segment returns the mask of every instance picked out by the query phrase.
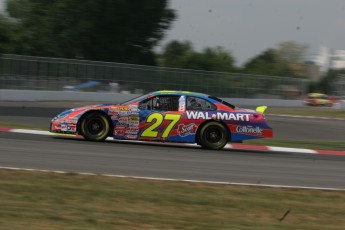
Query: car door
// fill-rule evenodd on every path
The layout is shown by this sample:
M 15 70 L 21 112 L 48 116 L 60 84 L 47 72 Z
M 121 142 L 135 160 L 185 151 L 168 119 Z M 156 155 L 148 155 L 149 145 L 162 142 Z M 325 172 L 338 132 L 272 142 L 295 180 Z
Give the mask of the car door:
M 149 98 L 139 103 L 139 111 L 140 122 L 139 139 L 142 140 L 167 141 L 182 141 L 177 132 L 182 116 L 184 112 L 184 108 L 179 108 L 180 103 L 185 99 L 185 97 L 176 95 L 163 95 Z

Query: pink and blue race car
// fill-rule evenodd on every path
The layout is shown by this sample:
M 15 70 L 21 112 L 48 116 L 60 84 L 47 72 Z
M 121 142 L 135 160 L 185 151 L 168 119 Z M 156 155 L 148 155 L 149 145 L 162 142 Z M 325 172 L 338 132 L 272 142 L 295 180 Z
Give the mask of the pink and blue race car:
M 169 91 L 165 90 L 150 93 L 120 104 L 108 104 L 87 106 L 68 110 L 63 112 L 51 120 L 50 132 L 54 133 L 63 134 L 81 135 L 86 139 L 92 141 L 103 141 L 109 136 L 115 139 L 149 141 L 190 143 L 196 143 L 207 149 L 221 149 L 229 142 L 240 142 L 251 139 L 272 137 L 273 132 L 266 122 L 263 114 L 267 107 L 263 106 L 257 107 L 256 111 L 238 108 L 223 100 L 206 94 L 181 91 Z

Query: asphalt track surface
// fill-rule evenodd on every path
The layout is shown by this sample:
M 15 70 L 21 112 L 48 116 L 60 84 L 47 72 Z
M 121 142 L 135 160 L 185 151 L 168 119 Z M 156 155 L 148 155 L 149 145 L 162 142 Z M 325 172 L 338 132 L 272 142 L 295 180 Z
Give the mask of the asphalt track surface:
M 263 184 L 290 186 L 345 189 L 345 157 L 341 156 L 283 153 L 272 153 L 225 150 L 219 151 L 205 150 L 198 147 L 181 147 L 174 145 L 162 145 L 108 141 L 104 143 L 91 142 L 81 139 L 59 138 L 51 136 L 23 134 L 0 132 L 0 167 L 26 168 L 44 170 L 93 173 L 158 178 L 165 178 L 183 180 L 193 180 L 236 183 Z
M 108 141 L 104 143 L 89 142 L 84 140 L 76 139 L 58 138 L 49 136 L 0 132 L 0 167 L 29 168 L 35 169 L 65 171 L 108 174 L 143 177 L 166 178 L 185 180 L 195 180 L 221 182 L 278 185 L 289 186 L 345 189 L 345 157 L 341 156 L 283 153 L 248 152 L 244 151 L 226 150 L 220 151 L 204 150 L 197 147 L 179 147 L 175 145 L 167 145 L 163 146 L 148 144 L 136 144 L 124 142 Z M 268 117 L 269 123 L 275 130 L 276 137 L 279 129 L 287 128 L 281 136 L 299 139 L 307 132 L 307 137 L 322 140 L 332 136 L 336 137 L 340 135 L 339 140 L 343 141 L 344 122 L 330 120 L 306 119 L 292 127 L 299 118 L 273 117 Z M 23 124 L 45 125 L 49 123 L 51 117 L 62 111 L 62 108 L 46 107 L 0 107 L 0 122 L 6 122 L 13 121 L 17 124 L 20 117 Z M 301 136 L 296 135 L 296 128 L 300 128 Z M 325 128 L 330 128 L 329 133 Z

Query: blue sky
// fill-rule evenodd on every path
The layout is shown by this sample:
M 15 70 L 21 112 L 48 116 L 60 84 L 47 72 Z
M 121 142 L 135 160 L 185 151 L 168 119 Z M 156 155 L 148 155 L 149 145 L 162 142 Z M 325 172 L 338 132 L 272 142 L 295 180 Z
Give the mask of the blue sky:
M 192 42 L 196 50 L 201 50 L 206 47 L 223 46 L 226 50 L 230 51 L 237 61 L 237 65 L 241 65 L 249 59 L 270 48 L 273 48 L 280 43 L 291 40 L 301 43 L 310 45 L 310 55 L 315 54 L 321 46 L 325 46 L 334 49 L 345 49 L 345 0 L 170 0 L 170 7 L 176 10 L 178 18 L 173 24 L 172 28 L 167 32 L 166 38 L 162 41 L 157 49 L 159 51 L 169 41 L 174 40 L 188 40 Z M 0 0 L 0 8 L 3 7 L 4 0 Z

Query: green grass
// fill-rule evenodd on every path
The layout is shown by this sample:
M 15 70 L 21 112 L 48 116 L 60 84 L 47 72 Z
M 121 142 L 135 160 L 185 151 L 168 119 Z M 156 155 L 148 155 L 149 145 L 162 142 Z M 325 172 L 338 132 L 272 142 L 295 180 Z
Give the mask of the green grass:
M 266 113 L 269 115 L 289 115 L 310 116 L 322 117 L 335 118 L 341 118 L 345 119 L 345 110 L 341 110 L 332 108 L 313 108 L 309 107 L 297 108 L 277 108 L 269 107 Z
M 312 230 L 326 229 L 330 230 L 345 229 L 345 191 L 327 191 L 317 190 L 272 188 L 245 186 L 217 185 L 198 183 L 141 180 L 129 178 L 116 178 L 101 176 L 78 175 L 73 173 L 61 174 L 6 170 L 0 170 L 0 206 L 0 229 L 23 229 L 28 230 L 67 229 L 206 229 L 262 229 L 266 230 L 275 229 L 305 229 Z M 290 210 L 284 220 L 280 219 Z

